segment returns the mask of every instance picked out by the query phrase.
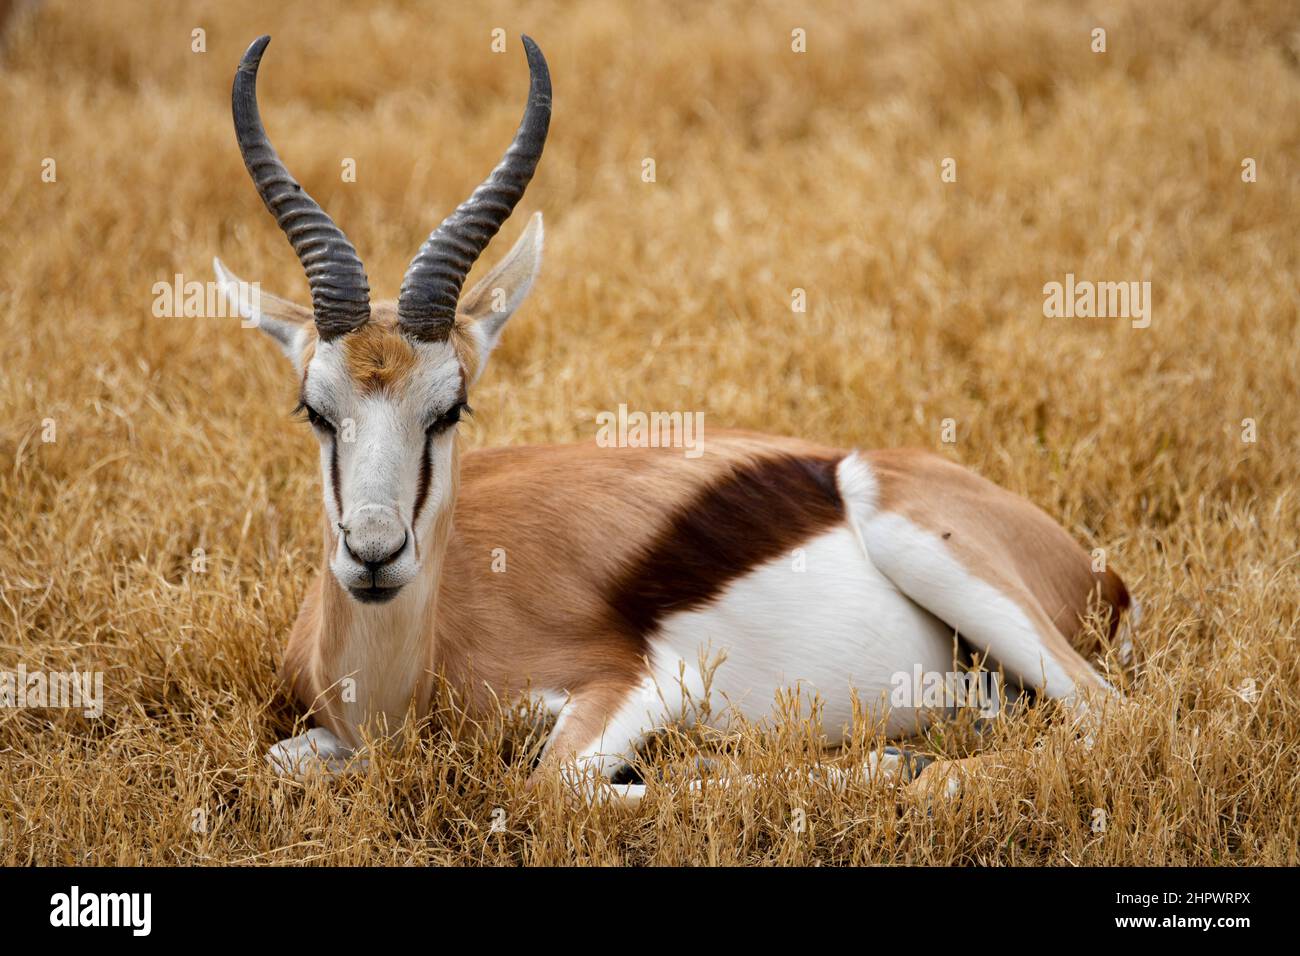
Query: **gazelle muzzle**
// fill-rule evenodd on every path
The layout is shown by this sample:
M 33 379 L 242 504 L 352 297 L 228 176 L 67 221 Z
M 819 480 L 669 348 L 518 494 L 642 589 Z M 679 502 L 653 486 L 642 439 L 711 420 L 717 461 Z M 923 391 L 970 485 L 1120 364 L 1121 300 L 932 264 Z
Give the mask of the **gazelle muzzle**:
M 364 602 L 391 600 L 408 581 L 416 568 L 414 560 L 414 536 L 392 508 L 376 504 L 367 504 L 354 509 L 338 526 L 339 543 L 336 555 L 335 573 L 353 595 Z

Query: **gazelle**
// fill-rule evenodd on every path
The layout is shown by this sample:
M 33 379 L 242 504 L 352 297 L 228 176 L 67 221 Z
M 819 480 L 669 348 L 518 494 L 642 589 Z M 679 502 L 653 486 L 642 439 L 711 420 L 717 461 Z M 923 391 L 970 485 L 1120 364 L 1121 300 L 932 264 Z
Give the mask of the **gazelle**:
M 300 770 L 304 760 L 344 763 L 372 730 L 396 729 L 410 709 L 428 708 L 435 674 L 443 674 L 471 711 L 524 692 L 540 695 L 557 718 L 535 774 L 578 771 L 609 779 L 652 732 L 699 712 L 688 705 L 708 693 L 713 713 L 765 717 L 778 691 L 796 686 L 819 697 L 828 734 L 851 723 L 855 698 L 879 715 L 890 735 L 915 730 L 929 712 L 913 707 L 882 709 L 899 673 L 949 671 L 956 634 L 1025 688 L 1076 704 L 1108 684 L 1082 655 L 1090 603 L 1099 599 L 1113 629 L 1130 598 L 1114 571 L 1095 572 L 1085 551 L 1040 509 L 957 465 L 924 451 L 846 451 L 795 438 L 712 432 L 699 458 L 660 448 L 602 448 L 593 443 L 459 452 L 456 425 L 493 348 L 539 273 L 543 219 L 535 214 L 508 255 L 465 295 L 460 294 L 468 271 L 523 196 L 542 153 L 553 103 L 547 65 L 535 42 L 523 37 L 532 82 L 522 121 L 502 161 L 468 199 L 436 228 L 409 264 L 396 302 L 371 302 L 367 276 L 351 242 L 290 175 L 266 137 L 256 101 L 256 76 L 269 36 L 251 44 L 237 70 L 232 95 L 236 137 L 253 182 L 307 270 L 311 309 L 264 294 L 251 306 L 237 279 L 215 260 L 218 279 L 234 303 L 284 350 L 297 368 L 301 407 L 321 445 L 323 562 L 289 638 L 282 676 L 318 725 L 267 755 L 280 770 Z M 911 785 L 944 788 L 983 759 L 929 766 Z M 701 660 L 725 653 L 706 688 Z

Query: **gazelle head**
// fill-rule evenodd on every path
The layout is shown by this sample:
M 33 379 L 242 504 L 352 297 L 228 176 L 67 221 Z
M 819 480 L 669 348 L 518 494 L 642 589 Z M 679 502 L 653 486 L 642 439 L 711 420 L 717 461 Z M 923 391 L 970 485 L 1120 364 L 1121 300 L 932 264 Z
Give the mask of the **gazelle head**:
M 452 507 L 456 481 L 455 431 L 471 388 L 507 321 L 525 297 L 539 269 L 543 237 L 541 214 L 535 214 L 509 254 L 462 298 L 461 289 L 470 268 L 519 202 L 540 158 L 549 125 L 552 92 L 546 62 L 533 40 L 523 37 L 531 78 L 529 100 L 512 144 L 490 176 L 425 241 L 407 269 L 397 301 L 371 303 L 367 277 L 352 243 L 288 172 L 267 139 L 256 101 L 256 75 L 270 37 L 262 36 L 249 47 L 236 72 L 232 96 L 235 131 L 245 164 L 261 197 L 288 238 L 306 271 L 312 297 L 311 309 L 266 294 L 242 295 L 243 284 L 215 259 L 217 278 L 231 303 L 279 344 L 298 368 L 301 408 L 320 442 L 324 504 L 330 530 L 330 569 L 341 586 L 359 602 L 387 602 L 417 576 L 438 522 Z

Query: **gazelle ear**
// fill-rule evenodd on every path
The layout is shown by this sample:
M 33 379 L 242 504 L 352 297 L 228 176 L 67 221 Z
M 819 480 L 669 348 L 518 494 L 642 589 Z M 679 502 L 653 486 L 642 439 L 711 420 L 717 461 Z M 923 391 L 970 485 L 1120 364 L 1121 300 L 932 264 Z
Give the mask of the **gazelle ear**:
M 246 283 L 230 272 L 218 258 L 214 258 L 213 266 L 218 284 L 231 310 L 241 316 L 247 325 L 255 325 L 274 339 L 289 358 L 298 364 L 313 321 L 313 312 L 307 308 L 261 291 L 259 285 Z
M 480 354 L 479 369 L 481 370 L 489 353 L 496 345 L 506 322 L 524 300 L 540 270 L 544 235 L 542 214 L 538 212 L 531 217 L 526 228 L 509 253 L 462 297 L 459 311 L 472 321 L 480 336 Z

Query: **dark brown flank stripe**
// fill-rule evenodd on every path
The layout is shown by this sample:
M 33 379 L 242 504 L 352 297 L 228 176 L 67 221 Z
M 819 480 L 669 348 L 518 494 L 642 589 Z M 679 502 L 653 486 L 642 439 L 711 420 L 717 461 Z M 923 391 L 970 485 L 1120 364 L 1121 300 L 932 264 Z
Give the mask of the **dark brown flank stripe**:
M 844 520 L 844 511 L 836 479 L 836 467 L 841 459 L 784 455 L 744 463 L 703 491 L 676 514 L 635 563 L 614 584 L 607 599 L 617 618 L 618 628 L 643 640 L 671 613 L 703 607 L 712 602 L 728 584 L 762 564 L 789 552 L 815 535 Z

